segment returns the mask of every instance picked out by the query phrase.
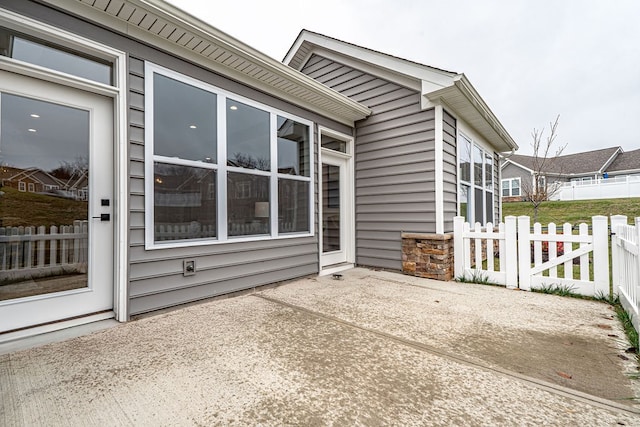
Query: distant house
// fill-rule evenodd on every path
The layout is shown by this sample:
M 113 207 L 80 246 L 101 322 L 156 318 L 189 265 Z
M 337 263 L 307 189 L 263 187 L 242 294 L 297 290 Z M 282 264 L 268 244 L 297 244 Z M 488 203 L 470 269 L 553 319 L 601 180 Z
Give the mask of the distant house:
M 23 169 L 10 167 L 2 167 L 1 178 L 1 185 L 7 187 L 14 188 L 22 192 L 39 193 L 43 193 L 62 188 L 64 185 L 61 181 L 48 173 L 40 169 L 34 168 Z
M 541 171 L 541 179 L 549 185 L 560 186 L 567 182 L 588 183 L 613 174 L 614 167 L 620 174 L 633 170 L 633 166 L 640 172 L 638 160 L 640 156 L 640 149 L 625 154 L 621 147 L 611 147 L 602 149 L 579 153 L 560 156 L 556 158 L 549 158 Z M 503 201 L 523 201 L 527 189 L 533 189 L 536 170 L 540 168 L 535 165 L 535 159 L 531 156 L 514 154 L 506 159 L 501 166 L 501 193 Z M 615 166 L 617 161 L 620 166 Z

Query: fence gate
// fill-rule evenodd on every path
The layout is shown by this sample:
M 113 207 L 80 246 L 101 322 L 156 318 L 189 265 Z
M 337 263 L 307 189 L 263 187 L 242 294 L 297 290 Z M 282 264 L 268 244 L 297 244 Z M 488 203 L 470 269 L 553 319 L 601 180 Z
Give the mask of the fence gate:
M 612 270 L 613 276 L 614 291 L 618 293 L 621 303 L 632 319 L 636 331 L 640 331 L 640 217 L 635 218 L 635 226 L 627 225 L 627 217 L 622 215 L 612 216 L 612 262 L 613 266 Z
M 530 218 L 526 216 L 516 217 L 508 216 L 495 233 L 492 223 L 483 228 L 476 222 L 473 231 L 461 216 L 454 219 L 454 261 L 456 277 L 479 275 L 494 283 L 505 285 L 510 288 L 530 289 L 543 287 L 564 286 L 579 294 L 593 296 L 598 295 L 609 296 L 609 282 L 608 221 L 606 216 L 592 217 L 592 230 L 590 234 L 588 224 L 581 224 L 578 229 L 578 234 L 574 234 L 572 226 L 568 224 L 562 225 L 562 233 L 558 233 L 555 224 L 550 223 L 544 233 L 541 224 L 536 223 L 531 233 Z M 498 270 L 494 265 L 494 241 L 498 242 Z
M 558 234 L 554 222 L 548 225 L 547 233 L 543 233 L 540 223 L 534 224 L 534 230 L 531 234 L 530 219 L 527 215 L 518 217 L 519 288 L 526 290 L 548 286 L 564 286 L 579 294 L 590 296 L 609 296 L 609 282 L 608 219 L 604 216 L 596 216 L 592 218 L 592 231 L 590 235 L 588 225 L 583 223 L 578 226 L 578 234 L 573 234 L 572 225 L 567 223 L 562 226 L 562 234 Z M 562 271 L 562 278 L 559 274 L 559 266 Z

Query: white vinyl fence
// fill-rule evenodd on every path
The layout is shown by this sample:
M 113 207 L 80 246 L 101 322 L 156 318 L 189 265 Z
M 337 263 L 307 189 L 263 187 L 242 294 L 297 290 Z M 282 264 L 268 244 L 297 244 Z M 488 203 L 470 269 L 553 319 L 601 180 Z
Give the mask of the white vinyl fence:
M 47 230 L 46 226 L 32 227 L 0 227 L 0 281 L 6 282 L 31 278 L 44 277 L 65 272 L 86 273 L 87 267 L 87 253 L 88 221 L 74 221 L 73 225 L 59 226 L 52 226 Z
M 605 179 L 601 178 L 595 180 L 583 182 L 572 182 L 566 183 L 554 194 L 553 199 L 566 201 L 575 200 L 602 199 L 636 197 L 640 197 L 640 175 L 626 175 L 628 176 L 613 177 Z
M 455 277 L 482 277 L 491 282 L 504 285 L 509 288 L 518 288 L 526 290 L 544 287 L 561 287 L 570 288 L 573 292 L 591 296 L 600 295 L 609 297 L 608 218 L 603 216 L 592 217 L 592 231 L 585 223 L 579 226 L 575 234 L 571 224 L 564 224 L 560 231 L 553 222 L 547 226 L 544 233 L 540 223 L 534 224 L 532 233 L 529 216 L 517 217 L 510 216 L 505 218 L 505 223 L 499 225 L 497 234 L 491 223 L 484 228 L 477 223 L 472 230 L 461 216 L 454 219 L 454 261 Z M 497 248 L 498 270 L 494 263 L 496 248 L 495 241 L 499 242 Z
M 635 218 L 635 226 L 627 225 L 627 216 L 612 216 L 612 269 L 614 292 L 618 294 L 622 305 L 630 316 L 636 331 L 640 331 L 640 217 Z

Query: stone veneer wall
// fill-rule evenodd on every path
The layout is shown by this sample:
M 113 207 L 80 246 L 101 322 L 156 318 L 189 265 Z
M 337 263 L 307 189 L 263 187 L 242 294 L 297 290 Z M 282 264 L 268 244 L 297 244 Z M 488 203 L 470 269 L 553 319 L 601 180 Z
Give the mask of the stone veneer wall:
M 402 272 L 409 275 L 439 280 L 446 281 L 454 280 L 454 259 L 453 234 L 402 233 Z

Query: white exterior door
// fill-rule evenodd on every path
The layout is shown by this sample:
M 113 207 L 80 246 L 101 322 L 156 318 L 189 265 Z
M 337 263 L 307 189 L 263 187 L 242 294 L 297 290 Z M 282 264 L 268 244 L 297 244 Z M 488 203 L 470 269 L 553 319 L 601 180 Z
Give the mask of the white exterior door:
M 112 313 L 114 297 L 113 276 L 113 132 L 113 99 L 0 70 L 0 208 L 0 333 L 97 313 Z
M 321 218 L 320 267 L 325 270 L 337 266 L 354 263 L 355 254 L 354 243 L 355 239 L 354 220 L 353 176 L 352 167 L 351 143 L 339 140 L 334 137 L 322 135 L 321 162 L 321 184 L 320 188 Z

